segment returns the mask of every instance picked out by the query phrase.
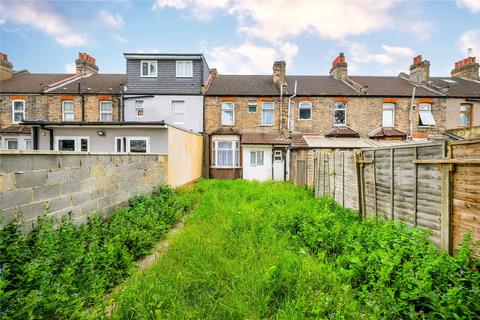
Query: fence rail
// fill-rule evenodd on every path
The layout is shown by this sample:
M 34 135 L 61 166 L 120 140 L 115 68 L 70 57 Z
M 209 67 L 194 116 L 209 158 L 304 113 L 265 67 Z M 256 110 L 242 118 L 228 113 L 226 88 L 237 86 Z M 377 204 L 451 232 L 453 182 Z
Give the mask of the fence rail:
M 346 207 L 357 210 L 365 217 L 372 216 L 401 221 L 411 225 L 432 231 L 431 240 L 439 247 L 453 252 L 461 243 L 467 230 L 472 232 L 474 241 L 480 240 L 480 139 L 466 141 L 424 144 L 366 149 L 358 151 L 340 151 L 332 152 L 316 151 L 314 155 L 314 186 L 317 195 L 328 194 L 338 203 Z M 302 168 L 303 172 L 310 169 Z

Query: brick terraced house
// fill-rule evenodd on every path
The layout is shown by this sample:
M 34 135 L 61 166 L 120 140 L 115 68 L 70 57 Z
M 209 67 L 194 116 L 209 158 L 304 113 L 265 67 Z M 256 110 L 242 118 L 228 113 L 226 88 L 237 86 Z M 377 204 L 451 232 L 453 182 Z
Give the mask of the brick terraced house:
M 31 73 L 25 70 L 15 71 L 6 54 L 0 53 L 0 149 L 16 149 L 20 150 L 39 149 L 39 136 L 47 136 L 51 143 L 45 148 L 50 149 L 77 151 L 84 151 L 89 150 L 88 142 L 77 142 L 75 137 L 64 136 L 65 139 L 55 139 L 51 130 L 45 130 L 41 127 L 32 128 L 23 124 L 24 121 L 46 121 L 60 123 L 74 123 L 93 122 L 97 123 L 118 121 L 122 120 L 122 88 L 126 80 L 125 74 L 99 74 L 95 59 L 84 53 L 80 53 L 76 63 L 76 74 L 68 74 Z

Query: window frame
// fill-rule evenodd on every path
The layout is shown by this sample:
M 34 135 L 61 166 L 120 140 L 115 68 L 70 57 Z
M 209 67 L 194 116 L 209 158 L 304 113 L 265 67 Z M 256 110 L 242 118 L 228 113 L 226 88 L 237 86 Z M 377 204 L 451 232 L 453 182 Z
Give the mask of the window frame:
M 248 113 L 256 113 L 257 111 L 257 101 L 255 100 L 249 100 L 247 103 Z M 251 111 L 251 107 L 255 108 L 254 109 L 254 111 Z
M 224 126 L 235 126 L 235 105 L 234 101 L 223 101 L 221 105 L 221 125 Z M 231 123 L 225 123 L 224 113 L 228 113 L 226 112 L 231 112 L 232 114 L 231 120 L 232 119 Z M 231 105 L 233 107 L 229 108 L 226 108 L 227 105 Z
M 145 100 L 135 100 L 135 114 L 137 118 L 141 118 L 144 117 L 145 112 L 144 101 Z M 137 102 L 141 102 L 142 106 L 140 107 L 137 106 Z M 143 114 L 141 115 L 139 115 L 139 111 L 141 110 Z
M 185 101 L 183 100 L 172 100 L 171 105 L 172 103 L 172 123 L 174 124 L 178 124 L 182 125 L 185 124 Z M 184 111 L 180 113 L 175 111 L 175 106 L 177 103 L 181 103 L 183 110 Z M 177 121 L 175 121 L 175 115 L 181 114 L 182 118 L 182 120 L 181 122 Z
M 99 101 L 100 120 L 102 122 L 112 122 L 113 120 L 113 102 L 110 100 L 102 100 L 104 101 Z M 104 103 L 109 103 L 110 105 L 110 111 L 102 111 L 102 104 L 106 104 Z M 105 115 L 111 115 L 111 120 L 102 120 L 102 116 Z
M 12 111 L 12 124 L 18 124 L 24 120 L 25 120 L 26 112 L 26 104 L 24 99 L 15 99 L 13 100 L 12 101 L 11 109 Z M 22 102 L 22 111 L 16 111 L 15 108 L 15 102 Z M 17 113 L 22 113 L 22 120 L 20 121 L 15 121 L 15 114 Z
M 396 104 L 391 102 L 383 102 L 382 107 L 382 128 L 391 128 L 395 127 L 395 118 Z M 392 111 L 391 120 L 391 126 L 386 126 L 384 121 L 385 117 L 385 111 Z
M 275 113 L 274 115 L 275 107 L 275 102 L 273 101 L 262 101 L 261 125 L 264 126 L 274 126 L 275 120 Z M 270 123 L 266 123 L 265 120 L 265 113 L 267 112 L 271 112 L 272 114 L 272 122 Z M 269 105 L 267 104 L 271 104 L 272 107 L 270 108 L 265 108 L 265 105 Z
M 312 120 L 312 113 L 313 105 L 311 101 L 302 101 L 298 103 L 298 120 Z M 309 110 L 309 118 L 302 118 L 301 115 L 301 110 Z M 303 105 L 310 105 L 307 107 L 301 105 Z
M 418 106 L 419 117 L 419 121 L 418 126 L 422 128 L 432 128 L 436 127 L 436 123 L 432 112 L 432 104 L 430 103 L 419 103 Z M 422 121 L 421 117 L 421 113 L 426 113 L 424 112 L 428 112 L 431 116 L 434 123 L 435 124 L 420 124 L 421 120 Z M 422 110 L 422 106 L 428 106 L 428 110 Z
M 24 142 L 25 146 L 25 150 L 33 150 L 33 140 L 31 139 L 25 139 Z M 28 148 L 28 143 L 30 143 L 30 148 Z
M 260 167 L 265 165 L 265 154 L 263 150 L 253 150 L 251 151 L 250 152 L 250 167 Z M 259 163 L 259 159 L 262 159 L 261 164 Z M 255 157 L 251 157 L 254 153 Z M 262 157 L 258 157 L 261 153 Z M 253 161 L 254 160 L 256 161 Z
M 224 169 L 226 168 L 231 169 L 240 168 L 240 141 L 239 137 L 230 138 L 226 137 L 212 139 L 212 153 L 211 168 L 217 168 Z M 232 165 L 218 165 L 218 144 L 221 142 L 228 142 L 232 143 L 232 149 L 219 149 L 222 150 L 230 150 L 232 153 Z
M 176 77 L 179 78 L 193 78 L 193 60 L 176 60 Z M 179 73 L 180 68 L 178 67 L 181 65 L 183 65 L 183 69 L 184 73 L 183 75 Z M 189 69 L 190 73 L 187 73 L 187 67 L 186 69 L 187 63 L 191 64 Z
M 62 100 L 61 105 L 62 103 L 62 121 L 67 122 L 71 121 L 71 122 L 75 121 L 75 105 L 73 100 Z M 72 115 L 73 119 L 71 120 L 66 120 L 65 113 L 66 115 L 65 106 L 66 103 L 71 103 L 73 110 L 68 112 L 69 115 Z
M 347 103 L 345 102 L 338 101 L 334 103 L 333 119 L 333 123 L 334 127 L 342 127 L 347 126 Z M 336 121 L 336 112 L 338 111 L 343 111 L 344 113 L 344 119 L 343 123 L 337 124 Z M 339 108 L 338 105 L 340 105 L 340 104 L 344 106 L 343 108 Z
M 5 149 L 8 150 L 20 150 L 19 147 L 19 142 L 17 138 L 7 138 L 3 141 L 5 141 Z M 15 142 L 17 147 L 14 149 L 9 148 L 9 142 Z
M 462 103 L 460 104 L 459 117 L 459 126 L 462 127 L 471 127 L 472 125 L 472 117 L 473 111 L 472 113 L 473 108 L 473 104 L 469 103 Z M 462 117 L 463 115 L 467 115 L 468 117 L 468 124 L 462 124 Z M 462 110 L 462 107 L 468 107 L 468 111 Z
M 150 137 L 131 136 L 128 136 L 124 137 L 126 142 L 125 143 L 125 147 L 126 153 L 142 153 L 144 152 L 131 152 L 131 141 L 134 140 L 145 140 L 146 142 L 146 151 L 145 153 L 150 153 Z
M 158 61 L 156 60 L 141 60 L 140 63 L 140 76 L 146 78 L 153 78 L 158 77 Z M 148 74 L 144 75 L 143 72 L 143 64 L 146 63 L 148 64 Z M 155 74 L 151 74 L 150 71 L 150 65 L 153 64 L 155 65 Z
M 90 137 L 86 136 L 55 136 L 54 139 L 54 151 L 70 152 L 90 152 Z M 75 144 L 74 145 L 74 150 L 73 151 L 59 150 L 59 141 L 61 140 L 74 140 Z M 87 141 L 87 149 L 86 151 L 82 151 L 81 148 L 81 140 L 83 140 L 84 139 L 88 140 Z
M 283 152 L 280 150 L 274 150 L 274 154 L 273 155 L 274 157 L 274 161 L 283 161 Z

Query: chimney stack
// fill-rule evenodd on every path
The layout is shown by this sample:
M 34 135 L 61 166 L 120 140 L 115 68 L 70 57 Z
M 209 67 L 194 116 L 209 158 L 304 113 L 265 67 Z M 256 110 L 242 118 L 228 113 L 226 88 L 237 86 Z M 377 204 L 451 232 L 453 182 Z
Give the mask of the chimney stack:
M 78 58 L 75 62 L 76 62 L 76 71 L 77 75 L 96 74 L 97 74 L 99 69 L 97 65 L 96 64 L 96 59 L 85 53 L 79 53 L 79 57 Z
M 454 77 L 460 77 L 472 79 L 478 79 L 479 77 L 479 63 L 476 62 L 476 57 L 467 57 L 469 58 L 462 59 L 455 63 L 455 67 L 454 68 L 451 72 L 451 76 Z
M 430 62 L 426 60 L 423 60 L 421 54 L 413 58 L 413 63 L 410 67 L 410 81 L 417 84 L 425 84 L 429 82 L 429 76 Z
M 286 79 L 286 62 L 284 61 L 275 61 L 273 65 L 273 76 L 272 78 L 274 83 L 280 86 L 284 84 Z
M 13 76 L 13 65 L 8 60 L 8 55 L 1 52 L 0 53 L 0 80 L 7 80 L 12 78 Z
M 332 66 L 330 70 L 330 76 L 338 80 L 343 80 L 347 78 L 348 76 L 348 65 L 345 60 L 344 52 L 340 52 L 338 56 L 336 57 L 332 63 Z

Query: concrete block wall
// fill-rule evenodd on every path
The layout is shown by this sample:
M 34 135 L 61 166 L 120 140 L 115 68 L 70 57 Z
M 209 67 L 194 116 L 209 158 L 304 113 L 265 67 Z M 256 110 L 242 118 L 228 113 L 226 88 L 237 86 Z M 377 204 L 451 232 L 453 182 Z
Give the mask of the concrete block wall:
M 27 230 L 33 228 L 38 217 L 43 214 L 53 218 L 61 218 L 70 214 L 76 223 L 85 223 L 89 214 L 96 212 L 107 214 L 114 209 L 125 204 L 133 196 L 151 191 L 154 187 L 167 182 L 167 175 L 168 160 L 166 155 L 160 154 L 115 154 L 103 153 L 45 152 L 0 152 L 0 228 L 11 222 L 19 214 Z

